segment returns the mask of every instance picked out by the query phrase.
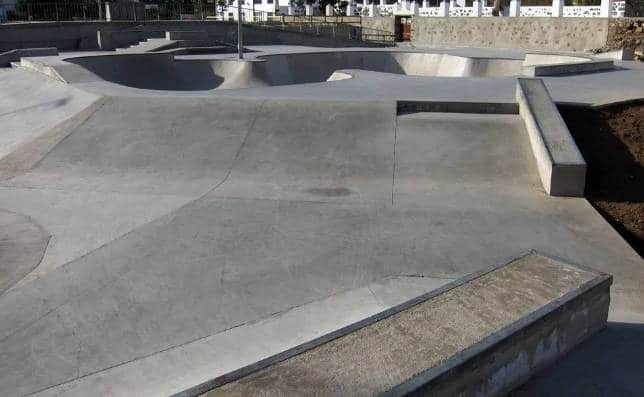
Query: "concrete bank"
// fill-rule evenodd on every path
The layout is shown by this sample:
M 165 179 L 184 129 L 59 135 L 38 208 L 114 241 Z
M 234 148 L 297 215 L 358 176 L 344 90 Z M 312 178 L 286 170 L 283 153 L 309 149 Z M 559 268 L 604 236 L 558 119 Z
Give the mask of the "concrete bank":
M 275 357 L 274 364 L 261 370 L 252 366 L 219 381 L 236 380 L 211 391 L 205 396 L 280 395 L 389 395 L 393 396 L 413 394 L 440 396 L 467 395 L 503 395 L 522 383 L 533 373 L 550 363 L 580 342 L 605 326 L 609 302 L 610 276 L 579 268 L 536 254 L 530 254 L 499 267 L 494 267 L 464 278 L 347 328 L 344 335 L 310 349 L 298 355 L 297 350 L 285 359 L 284 355 Z M 198 387 L 178 395 L 191 396 L 200 392 Z M 251 375 L 238 377 L 245 372 Z

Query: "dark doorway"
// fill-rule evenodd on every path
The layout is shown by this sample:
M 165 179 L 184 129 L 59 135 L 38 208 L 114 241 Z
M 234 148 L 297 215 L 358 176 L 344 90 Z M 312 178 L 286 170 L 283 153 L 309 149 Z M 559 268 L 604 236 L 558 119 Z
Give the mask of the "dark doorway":
M 396 16 L 395 19 L 396 32 L 396 37 L 397 41 L 410 41 L 411 37 L 412 17 L 410 16 Z

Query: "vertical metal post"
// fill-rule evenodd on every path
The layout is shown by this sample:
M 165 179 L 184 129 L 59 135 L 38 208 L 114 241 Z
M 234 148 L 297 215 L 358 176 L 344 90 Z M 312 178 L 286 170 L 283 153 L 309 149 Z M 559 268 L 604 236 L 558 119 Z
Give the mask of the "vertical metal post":
M 101 0 L 97 0 L 98 12 L 98 19 L 100 20 L 104 19 L 102 17 L 102 9 Z
M 243 59 L 243 36 L 242 9 L 241 4 L 242 0 L 237 0 L 238 6 L 238 57 L 240 60 Z

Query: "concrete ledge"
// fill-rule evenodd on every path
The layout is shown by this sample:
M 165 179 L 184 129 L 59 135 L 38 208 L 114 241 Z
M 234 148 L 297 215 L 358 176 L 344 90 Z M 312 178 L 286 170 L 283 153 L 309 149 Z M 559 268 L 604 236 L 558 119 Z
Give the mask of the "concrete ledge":
M 58 55 L 58 49 L 54 47 L 47 47 L 45 48 L 31 48 L 17 49 L 5 52 L 0 54 L 0 67 L 5 67 L 10 66 L 11 62 L 15 62 L 19 61 L 23 57 L 50 56 L 54 56 Z
M 589 73 L 602 71 L 613 70 L 614 68 L 614 61 L 610 60 L 593 60 L 586 62 L 558 64 L 539 65 L 527 66 L 523 67 L 523 75 L 531 77 L 544 76 L 564 75 L 571 74 Z
M 466 395 L 503 395 L 585 339 L 605 326 L 609 303 L 610 276 L 574 266 L 534 253 L 524 256 L 461 279 L 364 321 L 331 340 L 292 353 L 279 355 L 272 362 L 265 362 L 214 381 L 209 386 L 219 386 L 203 395 L 209 397 L 228 395 L 399 395 L 416 394 L 439 396 Z M 205 391 L 202 385 L 178 395 L 197 395 Z
M 524 120 L 539 173 L 545 191 L 551 196 L 583 196 L 585 186 L 586 164 L 561 116 L 541 79 L 518 78 L 516 95 L 520 114 Z
M 68 83 L 56 70 L 55 68 L 49 65 L 27 58 L 21 58 L 19 65 L 19 67 L 43 74 L 49 77 L 64 83 Z
M 634 59 L 634 54 L 635 52 L 633 48 L 624 48 L 617 50 L 604 52 L 593 54 L 594 58 L 606 59 L 619 60 L 617 61 L 629 60 L 629 61 Z
M 111 51 L 121 47 L 125 47 L 137 44 L 146 38 L 145 33 L 137 30 L 121 31 L 107 31 L 99 30 L 97 33 L 97 41 L 99 49 L 106 51 Z
M 207 40 L 208 38 L 207 32 L 203 31 L 167 31 L 164 37 L 168 40 L 195 40 L 199 41 L 203 40 Z
M 421 112 L 434 112 L 457 113 L 499 114 L 519 114 L 519 106 L 515 103 L 494 103 L 472 102 L 441 102 L 419 101 L 399 100 L 397 103 L 397 114 L 405 114 Z

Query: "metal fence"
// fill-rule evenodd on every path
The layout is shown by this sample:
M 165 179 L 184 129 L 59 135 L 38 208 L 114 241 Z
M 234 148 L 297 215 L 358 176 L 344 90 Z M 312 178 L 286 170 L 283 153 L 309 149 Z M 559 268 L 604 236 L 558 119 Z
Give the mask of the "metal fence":
M 245 24 L 253 24 L 271 29 L 309 34 L 319 36 L 323 36 L 346 40 L 354 40 L 380 44 L 393 44 L 395 38 L 393 32 L 383 31 L 361 27 L 361 16 L 315 16 L 293 15 L 277 15 L 264 11 L 247 8 L 242 8 L 241 18 Z M 204 20 L 237 21 L 238 7 L 210 4 L 152 4 L 134 3 L 124 13 L 121 9 L 121 20 Z M 10 22 L 27 21 L 91 21 L 102 20 L 104 15 L 97 2 L 78 2 L 48 3 L 19 3 L 13 8 L 5 11 L 4 15 L 6 20 Z
M 50 2 L 34 3 L 26 3 L 20 2 L 12 6 L 4 9 L 4 13 L 0 12 L 0 15 L 4 15 L 4 19 L 9 22 L 20 21 L 77 21 L 98 20 L 102 19 L 102 11 L 97 2 L 59 3 Z

